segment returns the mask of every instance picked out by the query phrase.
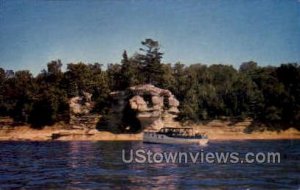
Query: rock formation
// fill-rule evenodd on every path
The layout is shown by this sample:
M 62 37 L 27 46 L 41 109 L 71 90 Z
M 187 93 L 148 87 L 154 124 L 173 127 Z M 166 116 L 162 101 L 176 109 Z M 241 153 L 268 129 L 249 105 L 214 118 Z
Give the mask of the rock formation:
M 83 96 L 78 96 L 74 97 L 69 100 L 70 114 L 70 120 L 69 125 L 70 123 L 71 128 L 82 129 L 88 129 L 95 128 L 100 116 L 95 114 L 90 113 L 94 106 L 94 104 L 91 99 L 92 95 L 92 94 L 86 92 L 82 92 Z
M 149 84 L 144 85 L 140 85 L 131 87 L 124 91 L 111 92 L 112 101 L 111 110 L 106 119 L 105 124 L 110 130 L 122 132 L 127 131 L 133 132 L 147 129 L 148 130 L 158 130 L 165 126 L 169 126 L 176 127 L 180 124 L 174 120 L 179 112 L 178 108 L 179 104 L 178 100 L 175 97 L 169 90 L 161 89 Z

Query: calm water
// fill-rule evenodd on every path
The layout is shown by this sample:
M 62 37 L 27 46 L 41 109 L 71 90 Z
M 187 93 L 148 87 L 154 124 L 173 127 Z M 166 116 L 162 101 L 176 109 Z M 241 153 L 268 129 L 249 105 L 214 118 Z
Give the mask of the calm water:
M 210 143 L 205 147 L 199 147 L 195 145 L 174 145 L 144 144 L 141 142 L 0 142 L 0 189 L 97 189 L 179 189 L 293 189 L 300 189 L 300 141 L 232 141 L 226 142 L 216 141 Z M 136 163 L 126 164 L 122 162 L 122 149 L 137 149 L 139 148 L 161 152 L 166 151 L 170 152 L 183 151 L 198 152 L 201 148 L 204 151 L 236 151 L 243 153 L 248 151 L 259 152 L 268 152 L 266 151 L 280 152 L 282 157 L 280 164 L 210 164 L 206 163 L 196 164 L 189 163 L 175 164 L 140 164 Z

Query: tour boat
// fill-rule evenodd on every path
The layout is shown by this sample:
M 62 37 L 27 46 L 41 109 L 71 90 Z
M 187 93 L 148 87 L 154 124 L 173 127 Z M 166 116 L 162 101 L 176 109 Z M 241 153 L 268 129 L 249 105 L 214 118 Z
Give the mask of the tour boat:
M 148 143 L 155 143 L 174 144 L 194 144 L 205 145 L 208 143 L 208 139 L 207 135 L 204 134 L 194 133 L 193 128 L 181 128 L 163 127 L 165 128 L 161 128 L 158 132 L 152 131 L 145 131 L 143 134 L 143 142 Z

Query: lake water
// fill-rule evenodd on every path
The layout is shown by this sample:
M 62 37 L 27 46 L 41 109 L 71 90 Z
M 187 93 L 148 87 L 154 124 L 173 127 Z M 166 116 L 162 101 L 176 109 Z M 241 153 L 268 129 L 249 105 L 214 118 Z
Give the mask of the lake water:
M 194 145 L 178 145 L 144 144 L 140 142 L 30 142 L 0 142 L 0 189 L 109 189 L 222 189 L 300 189 L 300 141 L 295 140 L 291 141 L 211 141 L 207 147 L 201 147 Z M 280 152 L 281 156 L 281 162 L 276 164 L 262 163 L 249 164 L 241 163 L 237 164 L 199 163 L 155 163 L 157 164 L 125 163 L 122 160 L 122 150 L 140 149 L 156 152 L 181 152 L 185 151 L 196 152 L 201 150 L 205 152 L 236 151 L 244 155 L 247 151 L 260 152 Z M 127 152 L 127 158 L 131 155 Z

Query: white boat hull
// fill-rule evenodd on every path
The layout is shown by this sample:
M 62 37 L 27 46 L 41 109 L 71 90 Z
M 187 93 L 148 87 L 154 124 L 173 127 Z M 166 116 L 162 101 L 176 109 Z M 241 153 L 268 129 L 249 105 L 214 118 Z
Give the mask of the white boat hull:
M 208 143 L 208 139 L 206 138 L 200 139 L 194 138 L 174 137 L 170 137 L 164 134 L 158 134 L 154 132 L 144 132 L 143 137 L 143 142 L 150 143 L 155 143 L 172 144 L 194 144 L 205 145 Z

